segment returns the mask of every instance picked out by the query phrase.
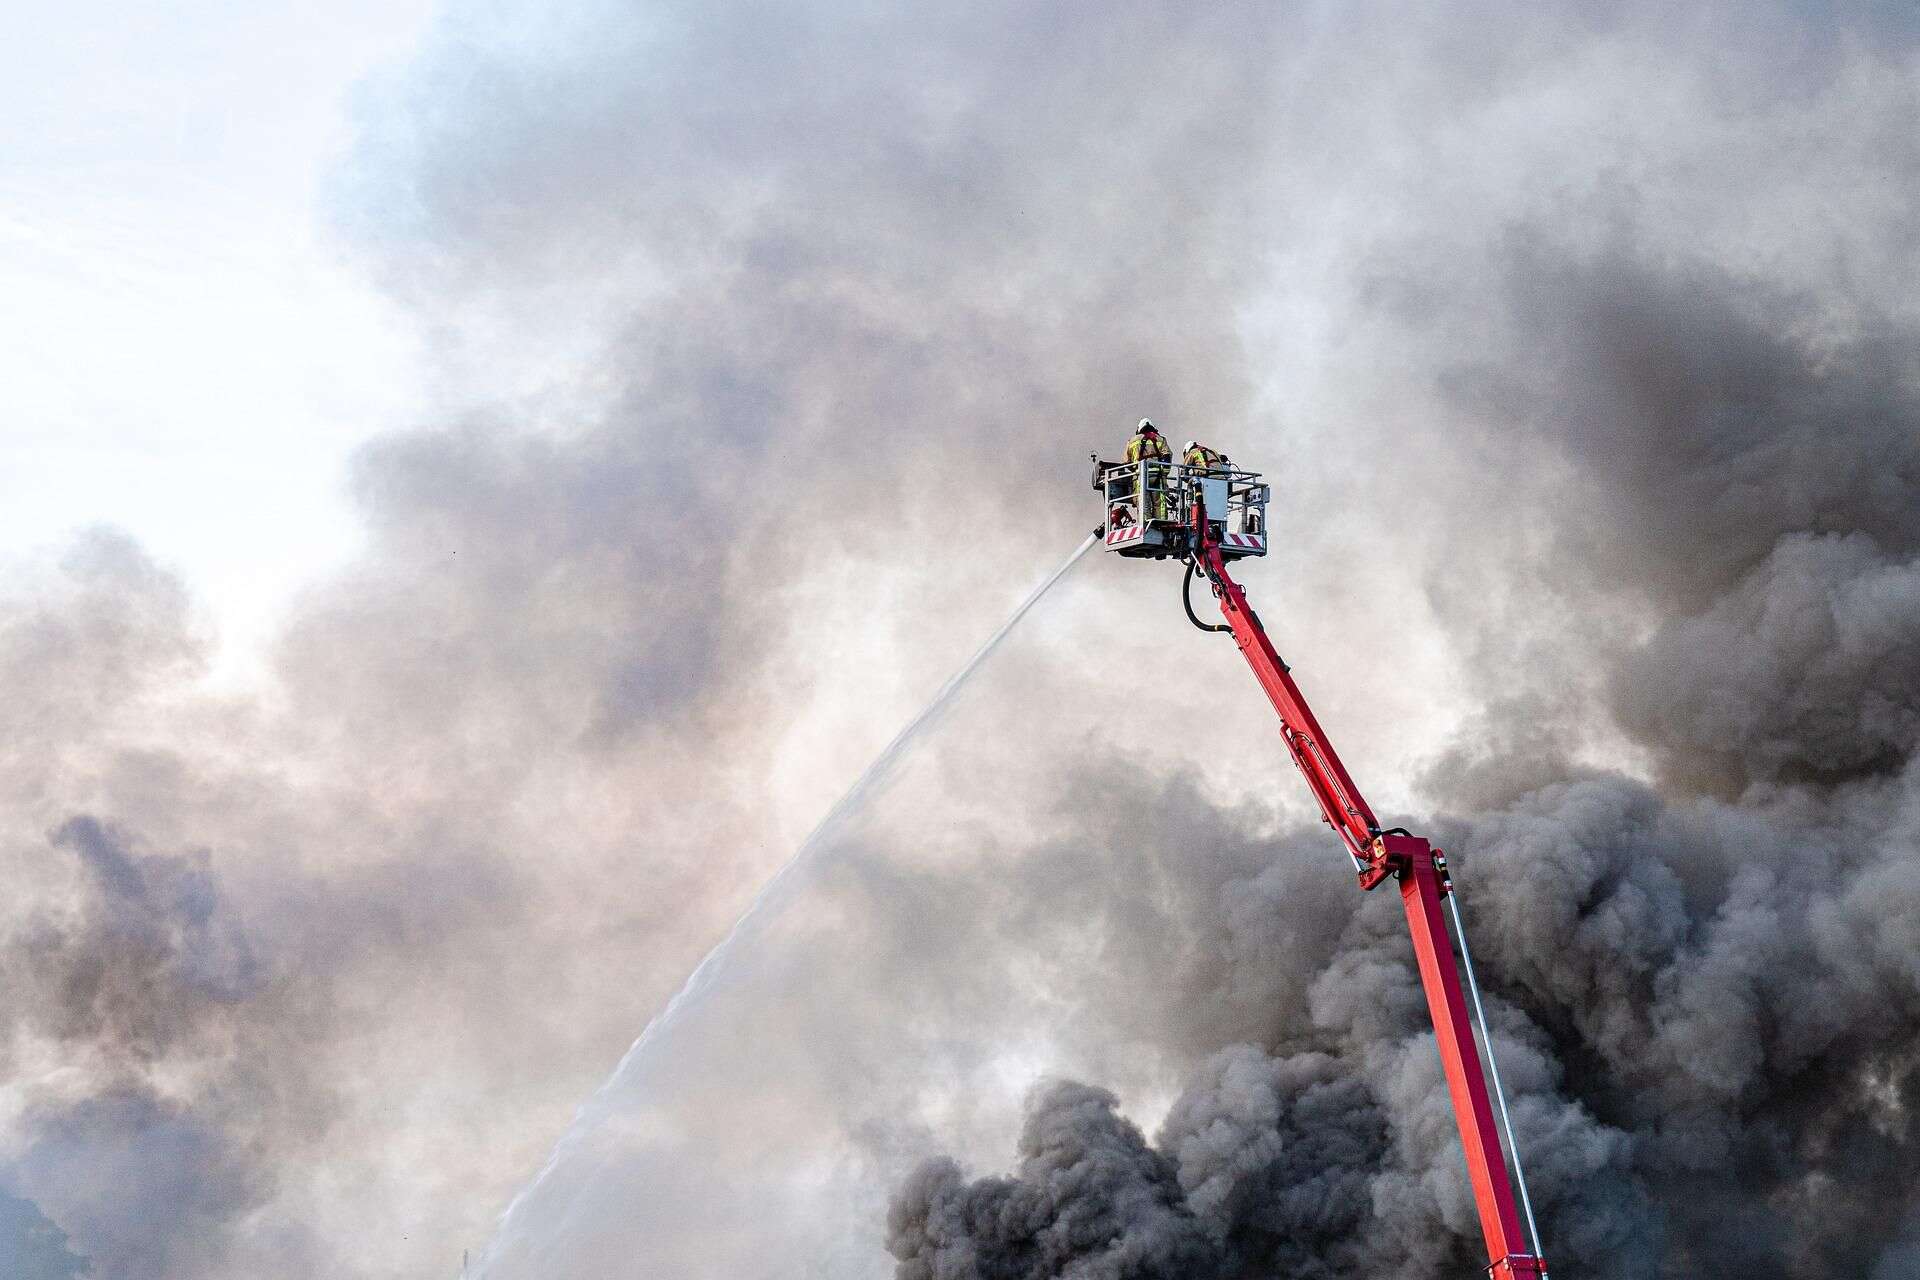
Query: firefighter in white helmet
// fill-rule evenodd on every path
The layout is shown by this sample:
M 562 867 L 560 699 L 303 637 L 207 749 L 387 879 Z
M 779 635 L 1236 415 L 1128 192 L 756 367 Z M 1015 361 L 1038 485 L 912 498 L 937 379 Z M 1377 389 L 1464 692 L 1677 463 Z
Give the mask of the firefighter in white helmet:
M 1181 457 L 1182 464 L 1193 470 L 1204 471 L 1218 468 L 1223 469 L 1230 467 L 1230 459 L 1225 455 L 1194 440 L 1189 440 L 1182 446 Z
M 1141 507 L 1143 519 L 1166 519 L 1165 474 L 1164 464 L 1171 463 L 1171 448 L 1149 419 L 1141 418 L 1134 434 L 1128 441 L 1124 457 L 1127 464 L 1147 464 L 1138 467 L 1136 473 L 1135 498 L 1149 500 Z M 1144 505 L 1151 505 L 1150 515 L 1145 512 Z

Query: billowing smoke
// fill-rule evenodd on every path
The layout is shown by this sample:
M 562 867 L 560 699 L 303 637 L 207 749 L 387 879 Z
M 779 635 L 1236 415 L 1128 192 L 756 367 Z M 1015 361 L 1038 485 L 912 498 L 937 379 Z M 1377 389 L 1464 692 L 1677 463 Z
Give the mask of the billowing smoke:
M 1371 1215 L 1371 1176 L 1388 1158 L 1385 1116 L 1368 1092 L 1324 1055 L 1307 1053 L 1279 1062 L 1245 1045 L 1217 1054 L 1168 1119 L 1160 1150 L 1148 1145 L 1137 1128 L 1116 1114 L 1113 1094 L 1081 1085 L 1056 1082 L 1035 1094 L 1020 1144 L 1021 1161 L 1013 1178 L 967 1182 L 953 1161 L 935 1159 L 919 1167 L 893 1203 L 889 1237 L 903 1280 L 948 1280 L 988 1275 L 1227 1276 L 1261 1269 L 1308 1276 L 1344 1274 L 1364 1258 L 1356 1228 Z
M 1920 914 L 1915 755 L 1920 572 L 1913 254 L 1915 30 L 1889 6 L 1452 5 L 1429 16 L 1356 7 L 976 5 L 956 10 L 579 3 L 449 5 L 416 62 L 366 87 L 360 135 L 329 196 L 352 251 L 419 315 L 441 403 L 355 462 L 366 549 L 301 597 L 257 697 L 201 685 L 215 639 L 178 576 L 108 530 L 0 575 L 0 1239 L 49 1275 L 396 1277 L 447 1272 L 476 1249 L 622 1051 L 836 794 L 1094 516 L 1084 463 L 1147 412 L 1273 475 L 1275 554 L 1246 575 L 1263 614 L 1377 807 L 1436 835 L 1454 857 L 1547 1248 L 1569 1275 L 1906 1276 L 1916 1252 Z M 1478 1230 L 1396 903 L 1356 892 L 1286 769 L 1269 716 L 1229 647 L 1187 630 L 1163 567 L 1088 563 L 1043 606 L 678 1043 L 555 1169 L 542 1251 L 489 1276 L 1053 1277 L 1472 1274 Z
M 1438 823 L 1459 871 L 1470 930 L 1495 988 L 1496 1042 L 1515 1096 L 1515 1126 L 1553 1260 L 1584 1274 L 1774 1276 L 1894 1273 L 1913 1250 L 1903 1222 L 1920 1179 L 1920 892 L 1911 889 L 1920 783 L 1920 563 L 1910 517 L 1920 506 L 1920 372 L 1904 330 L 1876 317 L 1813 345 L 1783 316 L 1770 331 L 1749 304 L 1768 296 L 1698 269 L 1670 279 L 1618 258 L 1561 271 L 1548 306 L 1532 250 L 1512 267 L 1532 339 L 1513 354 L 1548 375 L 1508 402 L 1522 446 L 1565 459 L 1585 506 L 1562 528 L 1560 593 L 1662 602 L 1658 626 L 1623 644 L 1604 627 L 1571 640 L 1595 667 L 1594 699 L 1563 703 L 1562 716 L 1605 716 L 1654 764 L 1659 786 L 1570 760 L 1525 763 L 1521 792 Z M 930 1160 L 895 1195 L 889 1241 L 901 1280 L 1071 1276 L 1444 1275 L 1472 1269 L 1477 1243 L 1451 1116 L 1398 914 L 1366 904 L 1334 947 L 1293 950 L 1278 961 L 1313 972 L 1309 1015 L 1209 1061 L 1178 1098 L 1151 1147 L 1110 1115 L 1111 1098 L 1066 1084 L 1036 1093 L 1014 1178 L 967 1181 L 950 1161 Z M 1443 803 L 1458 774 L 1465 796 L 1483 796 L 1507 757 L 1454 751 L 1428 781 Z M 1491 711 L 1478 729 L 1500 744 L 1540 733 L 1539 703 Z M 1131 1181 L 1075 1175 L 1125 1137 Z M 1170 1223 L 1213 1246 L 1201 1262 L 1169 1253 Z
M 1143 1274 L 1205 1274 L 1213 1270 L 1215 1250 L 1195 1216 L 1184 1206 L 1172 1163 L 1145 1143 L 1138 1129 L 1115 1113 L 1116 1099 L 1110 1093 L 1076 1084 L 1057 1084 L 1037 1099 L 1021 1138 L 1021 1162 L 1016 1177 L 964 1184 L 952 1162 L 935 1161 L 921 1167 L 894 1207 L 894 1241 L 903 1261 L 899 1274 L 912 1280 L 1002 1274 L 1072 1274 L 1107 1280 Z

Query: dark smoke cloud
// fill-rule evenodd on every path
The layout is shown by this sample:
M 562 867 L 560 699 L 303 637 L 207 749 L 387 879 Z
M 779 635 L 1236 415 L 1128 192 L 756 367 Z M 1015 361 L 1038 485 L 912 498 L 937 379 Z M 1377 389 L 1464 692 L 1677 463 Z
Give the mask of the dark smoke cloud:
M 1912 948 L 1920 936 L 1920 897 L 1898 888 L 1913 860 L 1911 772 L 1898 783 L 1834 797 L 1798 791 L 1736 807 L 1709 799 L 1666 800 L 1643 785 L 1603 774 L 1542 789 L 1503 811 L 1449 824 L 1484 970 L 1500 976 L 1497 1038 L 1544 1233 L 1561 1264 L 1600 1275 L 1644 1275 L 1683 1263 L 1710 1274 L 1809 1276 L 1870 1269 L 1906 1249 L 1879 1208 L 1878 1187 L 1910 1188 L 1916 1173 L 1912 1100 L 1920 1070 L 1913 1048 L 1920 1010 Z M 1208 1240 L 1238 1242 L 1205 1265 L 1133 1274 L 1311 1274 L 1366 1265 L 1423 1276 L 1471 1265 L 1473 1225 L 1453 1123 L 1397 915 L 1367 905 L 1331 953 L 1293 950 L 1289 966 L 1314 972 L 1311 1023 L 1290 1026 L 1271 1050 L 1240 1048 L 1209 1064 L 1175 1104 L 1151 1153 L 1169 1163 Z M 1035 1261 L 1024 1236 L 963 1229 L 970 1205 L 1009 1194 L 998 1179 L 973 1184 L 939 1161 L 917 1173 L 895 1198 L 890 1240 L 907 1276 L 930 1254 L 946 1260 L 932 1275 L 1076 1275 Z M 1156 1206 L 1137 1228 L 1157 1240 L 1163 1214 Z M 1025 1147 L 1016 1180 L 1031 1181 Z
M 1722 1257 L 1759 1274 L 1798 1275 L 1869 1266 L 1886 1229 L 1863 1220 L 1863 1189 L 1891 1172 L 1898 1186 L 1910 1179 L 1912 1134 L 1903 1103 L 1889 1107 L 1868 1082 L 1883 1076 L 1895 1096 L 1908 1087 L 1913 1006 L 1910 977 L 1872 970 L 1883 930 L 1912 931 L 1912 903 L 1889 900 L 1862 914 L 1858 899 L 1911 849 L 1881 836 L 1850 855 L 1839 852 L 1851 816 L 1842 809 L 1731 809 L 1710 801 L 1668 805 L 1632 783 L 1600 777 L 1543 791 L 1513 811 L 1484 821 L 1459 841 L 1485 863 L 1491 883 L 1472 919 L 1518 1004 L 1553 1031 L 1571 1092 L 1612 1124 L 1635 1135 L 1635 1163 L 1685 1257 Z
M 1638 738 L 1657 748 L 1671 767 L 1719 777 L 1732 786 L 1798 780 L 1838 780 L 1858 775 L 1898 771 L 1914 753 L 1920 709 L 1920 624 L 1911 605 L 1920 595 L 1920 563 L 1888 555 L 1865 533 L 1815 535 L 1786 534 L 1761 563 L 1703 613 L 1675 620 L 1661 629 L 1619 672 L 1614 699 L 1617 712 Z
M 1224 1247 L 1220 1274 L 1238 1274 L 1259 1266 L 1301 1276 L 1338 1275 L 1364 1261 L 1356 1245 L 1360 1231 L 1374 1215 L 1369 1175 L 1388 1155 L 1386 1120 L 1371 1094 L 1327 1055 L 1307 1052 L 1276 1060 L 1249 1046 L 1238 1046 L 1213 1057 L 1173 1107 L 1160 1140 L 1174 1158 L 1185 1197 Z
M 1584 261 L 1533 243 L 1515 248 L 1507 273 L 1514 322 L 1532 335 L 1508 377 L 1509 406 L 1578 467 L 1584 501 L 1559 525 L 1569 566 L 1582 565 L 1600 584 L 1656 593 L 1676 613 L 1695 613 L 1760 564 L 1788 534 L 1864 535 L 1890 554 L 1910 552 L 1920 540 L 1920 391 L 1913 379 L 1913 325 L 1864 299 L 1800 291 L 1704 260 L 1662 265 L 1630 251 L 1612 251 Z
M 1066 1274 L 1104 1280 L 1148 1274 L 1204 1275 L 1215 1271 L 1215 1250 L 1197 1219 L 1184 1208 L 1172 1164 L 1147 1145 L 1137 1128 L 1117 1115 L 1114 1095 L 1079 1084 L 1060 1083 L 1043 1090 L 1031 1108 L 1020 1141 L 1021 1161 L 1015 1178 L 965 1184 L 952 1162 L 936 1161 L 922 1167 L 896 1201 L 891 1217 L 890 1245 L 903 1262 L 898 1273 L 905 1280 L 969 1280 L 973 1277 Z

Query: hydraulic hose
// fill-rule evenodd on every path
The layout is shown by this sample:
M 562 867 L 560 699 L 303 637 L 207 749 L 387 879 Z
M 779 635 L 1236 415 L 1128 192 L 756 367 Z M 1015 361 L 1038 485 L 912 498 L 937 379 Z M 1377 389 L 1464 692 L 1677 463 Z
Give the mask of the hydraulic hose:
M 1223 624 L 1206 624 L 1199 619 L 1192 606 L 1190 596 L 1190 586 L 1196 571 L 1196 565 L 1193 559 L 1188 559 L 1182 590 L 1182 599 L 1186 614 L 1192 624 L 1204 632 L 1226 632 L 1231 630 L 1230 626 Z

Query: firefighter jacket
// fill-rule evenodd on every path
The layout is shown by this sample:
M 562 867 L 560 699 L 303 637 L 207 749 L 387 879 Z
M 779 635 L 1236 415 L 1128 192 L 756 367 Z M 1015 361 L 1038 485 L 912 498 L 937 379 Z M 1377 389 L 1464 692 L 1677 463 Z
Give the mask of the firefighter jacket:
M 1171 448 L 1162 437 L 1137 434 L 1129 440 L 1126 448 L 1125 461 L 1130 464 L 1145 460 L 1154 461 L 1171 461 Z
M 1196 445 L 1183 458 L 1183 463 L 1190 468 L 1209 469 L 1224 465 L 1225 457 L 1217 451 L 1202 445 Z

